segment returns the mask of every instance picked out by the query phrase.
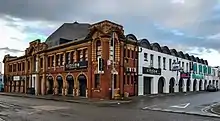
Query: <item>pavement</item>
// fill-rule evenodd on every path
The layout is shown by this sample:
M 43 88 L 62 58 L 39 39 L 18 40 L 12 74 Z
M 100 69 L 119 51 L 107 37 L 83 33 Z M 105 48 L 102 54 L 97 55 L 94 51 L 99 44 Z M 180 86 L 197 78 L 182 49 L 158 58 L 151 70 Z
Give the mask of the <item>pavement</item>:
M 124 104 L 120 104 L 121 106 L 114 107 L 104 106 L 91 105 L 87 105 L 80 103 L 73 103 L 65 102 L 61 101 L 47 100 L 32 98 L 28 98 L 9 96 L 0 95 L 0 121 L 59 121 L 61 120 L 66 121 L 70 121 L 74 120 L 79 121 L 220 121 L 220 118 L 211 117 L 207 117 L 195 115 L 180 114 L 176 113 L 163 112 L 147 110 L 143 110 L 139 108 L 135 107 L 131 107 L 134 103 Z M 135 104 L 141 103 L 138 100 Z M 165 97 L 160 97 L 161 101 Z
M 96 99 L 91 99 L 79 97 L 62 96 L 45 95 L 32 95 L 20 93 L 12 93 L 0 92 L 0 95 L 10 96 L 19 97 L 32 98 L 48 100 L 61 101 L 65 102 L 76 103 L 89 104 L 94 105 L 94 104 L 102 106 L 109 105 L 130 103 L 132 102 L 132 99 L 120 100 L 112 100 Z

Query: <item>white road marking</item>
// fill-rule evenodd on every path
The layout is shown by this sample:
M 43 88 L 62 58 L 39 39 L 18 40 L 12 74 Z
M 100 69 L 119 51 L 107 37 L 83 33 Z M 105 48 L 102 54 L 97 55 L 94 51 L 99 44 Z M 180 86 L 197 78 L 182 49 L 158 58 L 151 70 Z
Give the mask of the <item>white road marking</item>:
M 153 106 L 148 106 L 141 109 L 145 109 L 143 110 L 148 109 L 158 106 L 156 105 L 151 105 Z
M 189 103 L 184 103 L 186 104 L 174 105 L 169 107 L 179 108 L 183 108 L 182 109 L 186 108 L 191 104 Z

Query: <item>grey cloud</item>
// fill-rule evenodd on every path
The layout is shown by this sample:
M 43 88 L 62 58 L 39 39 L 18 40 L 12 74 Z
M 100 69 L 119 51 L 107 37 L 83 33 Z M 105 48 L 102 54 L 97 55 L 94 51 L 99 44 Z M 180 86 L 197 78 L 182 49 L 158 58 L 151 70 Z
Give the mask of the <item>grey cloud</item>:
M 0 48 L 0 51 L 5 51 L 15 53 L 20 52 L 24 52 L 24 51 L 16 49 L 13 49 L 6 47 L 2 48 Z

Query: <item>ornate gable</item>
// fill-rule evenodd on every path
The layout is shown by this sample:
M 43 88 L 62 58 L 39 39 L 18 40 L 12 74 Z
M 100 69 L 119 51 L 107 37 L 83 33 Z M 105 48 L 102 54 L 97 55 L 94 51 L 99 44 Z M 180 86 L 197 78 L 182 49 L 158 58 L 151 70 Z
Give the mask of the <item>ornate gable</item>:
M 28 47 L 25 51 L 25 55 L 33 55 L 41 51 L 43 51 L 47 49 L 48 47 L 46 43 L 45 42 L 41 43 L 41 40 L 37 39 L 38 40 L 35 40 L 29 43 L 29 49 Z

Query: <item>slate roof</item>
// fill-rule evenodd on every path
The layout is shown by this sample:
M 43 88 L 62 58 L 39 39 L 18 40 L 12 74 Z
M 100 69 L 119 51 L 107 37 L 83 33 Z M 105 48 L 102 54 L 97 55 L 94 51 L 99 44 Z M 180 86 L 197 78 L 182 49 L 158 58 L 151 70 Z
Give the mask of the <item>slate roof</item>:
M 76 40 L 80 38 L 80 39 L 84 38 L 88 35 L 89 31 L 89 27 L 92 25 L 85 23 L 79 23 L 75 22 L 73 23 L 65 23 L 60 27 L 46 39 L 45 43 L 47 44 L 49 48 L 55 46 L 68 42 Z M 65 40 L 67 41 L 64 41 Z

